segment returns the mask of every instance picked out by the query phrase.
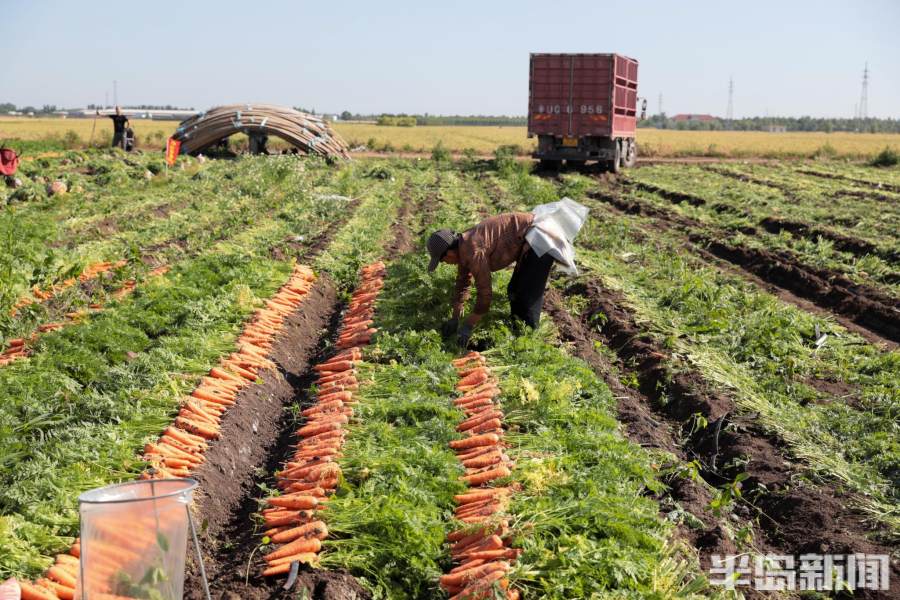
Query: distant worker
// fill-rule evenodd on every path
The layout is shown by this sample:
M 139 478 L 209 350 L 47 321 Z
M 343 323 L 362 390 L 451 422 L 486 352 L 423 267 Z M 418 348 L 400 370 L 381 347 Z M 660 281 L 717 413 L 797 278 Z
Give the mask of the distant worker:
M 443 324 L 442 331 L 445 337 L 456 333 L 459 347 L 467 347 L 474 327 L 489 310 L 492 299 L 492 273 L 516 263 L 507 291 L 510 303 L 511 315 L 534 329 L 539 324 L 547 282 L 554 262 L 558 262 L 566 272 L 575 273 L 572 241 L 587 217 L 587 209 L 566 198 L 561 201 L 536 207 L 532 212 L 518 212 L 502 214 L 488 218 L 460 235 L 446 228 L 434 232 L 426 243 L 431 259 L 428 269 L 432 273 L 441 262 L 457 265 L 458 272 L 452 306 L 452 318 Z M 463 308 L 467 299 L 472 278 L 474 279 L 477 296 L 473 312 L 460 324 Z
M 126 127 L 131 124 L 126 116 L 121 114 L 121 110 L 118 104 L 115 108 L 115 114 L 107 115 L 113 121 L 114 129 L 114 133 L 112 143 L 112 147 L 119 147 L 125 149 L 125 139 Z M 99 108 L 96 112 L 98 116 L 100 113 Z

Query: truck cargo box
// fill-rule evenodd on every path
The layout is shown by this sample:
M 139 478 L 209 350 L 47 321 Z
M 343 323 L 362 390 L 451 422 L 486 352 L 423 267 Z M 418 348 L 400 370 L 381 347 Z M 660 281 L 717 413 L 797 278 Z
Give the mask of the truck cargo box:
M 611 159 L 602 149 L 608 140 L 619 140 L 623 150 L 633 144 L 636 130 L 638 61 L 618 54 L 556 54 L 532 53 L 530 59 L 530 73 L 528 127 L 529 137 L 539 136 L 544 156 L 562 159 Z M 580 154 L 565 148 L 581 147 Z M 588 141 L 578 141 L 583 138 L 596 138 Z M 551 145 L 555 148 L 554 152 L 548 151 Z

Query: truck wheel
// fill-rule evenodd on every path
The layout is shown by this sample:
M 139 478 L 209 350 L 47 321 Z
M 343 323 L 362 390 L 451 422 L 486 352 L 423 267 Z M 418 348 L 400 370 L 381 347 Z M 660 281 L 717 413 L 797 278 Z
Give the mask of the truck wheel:
M 562 161 L 559 160 L 541 159 L 538 164 L 538 170 L 546 172 L 555 172 L 559 171 Z
M 637 155 L 637 146 L 635 140 L 628 140 L 624 160 L 624 166 L 628 168 L 632 168 L 636 165 Z
M 622 163 L 622 155 L 621 144 L 619 140 L 614 143 L 614 155 L 613 160 L 609 161 L 608 166 L 608 170 L 613 173 L 618 173 L 621 171 Z

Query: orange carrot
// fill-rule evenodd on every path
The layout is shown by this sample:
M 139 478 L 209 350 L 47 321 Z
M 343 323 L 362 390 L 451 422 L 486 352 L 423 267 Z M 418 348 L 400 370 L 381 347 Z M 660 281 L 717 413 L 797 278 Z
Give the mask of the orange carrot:
M 284 543 L 292 541 L 300 537 L 316 537 L 321 540 L 327 538 L 327 528 L 324 522 L 320 521 L 314 521 L 292 528 L 291 528 L 271 536 L 271 540 L 276 543 Z
M 219 433 L 218 428 L 202 424 L 194 420 L 187 419 L 183 417 L 176 417 L 174 423 L 178 427 L 183 429 L 189 432 L 200 436 L 206 439 L 219 439 Z
M 18 581 L 21 591 L 21 600 L 58 600 L 56 594 L 44 588 L 34 585 L 27 581 L 23 580 Z
M 319 501 L 316 497 L 310 495 L 290 494 L 289 495 L 272 497 L 267 499 L 268 503 L 273 506 L 278 506 L 291 509 L 313 509 L 318 505 Z
M 488 488 L 484 489 L 474 490 L 458 495 L 454 495 L 454 500 L 459 504 L 465 504 L 486 499 L 491 499 L 508 495 L 510 491 L 509 488 Z
M 468 582 L 484 578 L 489 574 L 493 572 L 499 572 L 504 573 L 509 570 L 509 564 L 501 561 L 487 564 L 453 574 L 444 575 L 440 577 L 440 582 L 442 586 L 453 585 L 462 585 Z
M 509 476 L 511 472 L 506 466 L 501 465 L 499 467 L 475 474 L 460 477 L 461 480 L 466 482 L 472 486 L 480 485 L 493 480 Z
M 477 435 L 459 440 L 454 440 L 449 442 L 450 447 L 454 449 L 466 449 L 483 446 L 495 445 L 499 443 L 500 439 L 498 435 L 494 433 L 486 433 L 488 434 Z
M 210 376 L 214 378 L 221 379 L 228 381 L 232 381 L 240 383 L 243 383 L 241 379 L 238 376 L 216 367 L 213 367 L 210 371 Z
M 267 562 L 271 563 L 273 560 L 301 553 L 317 553 L 321 548 L 321 541 L 316 538 L 300 538 L 282 546 L 264 557 Z
M 36 583 L 40 586 L 53 591 L 60 600 L 74 600 L 76 588 L 66 586 L 50 579 L 39 579 Z

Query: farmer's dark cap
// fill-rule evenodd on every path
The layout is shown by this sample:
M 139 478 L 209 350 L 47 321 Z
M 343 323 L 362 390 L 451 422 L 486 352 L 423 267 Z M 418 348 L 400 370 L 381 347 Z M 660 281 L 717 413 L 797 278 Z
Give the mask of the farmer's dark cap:
M 428 267 L 428 272 L 433 272 L 446 253 L 452 246 L 456 240 L 456 235 L 453 231 L 446 229 L 441 229 L 432 233 L 427 242 L 427 249 L 431 256 L 431 260 Z

